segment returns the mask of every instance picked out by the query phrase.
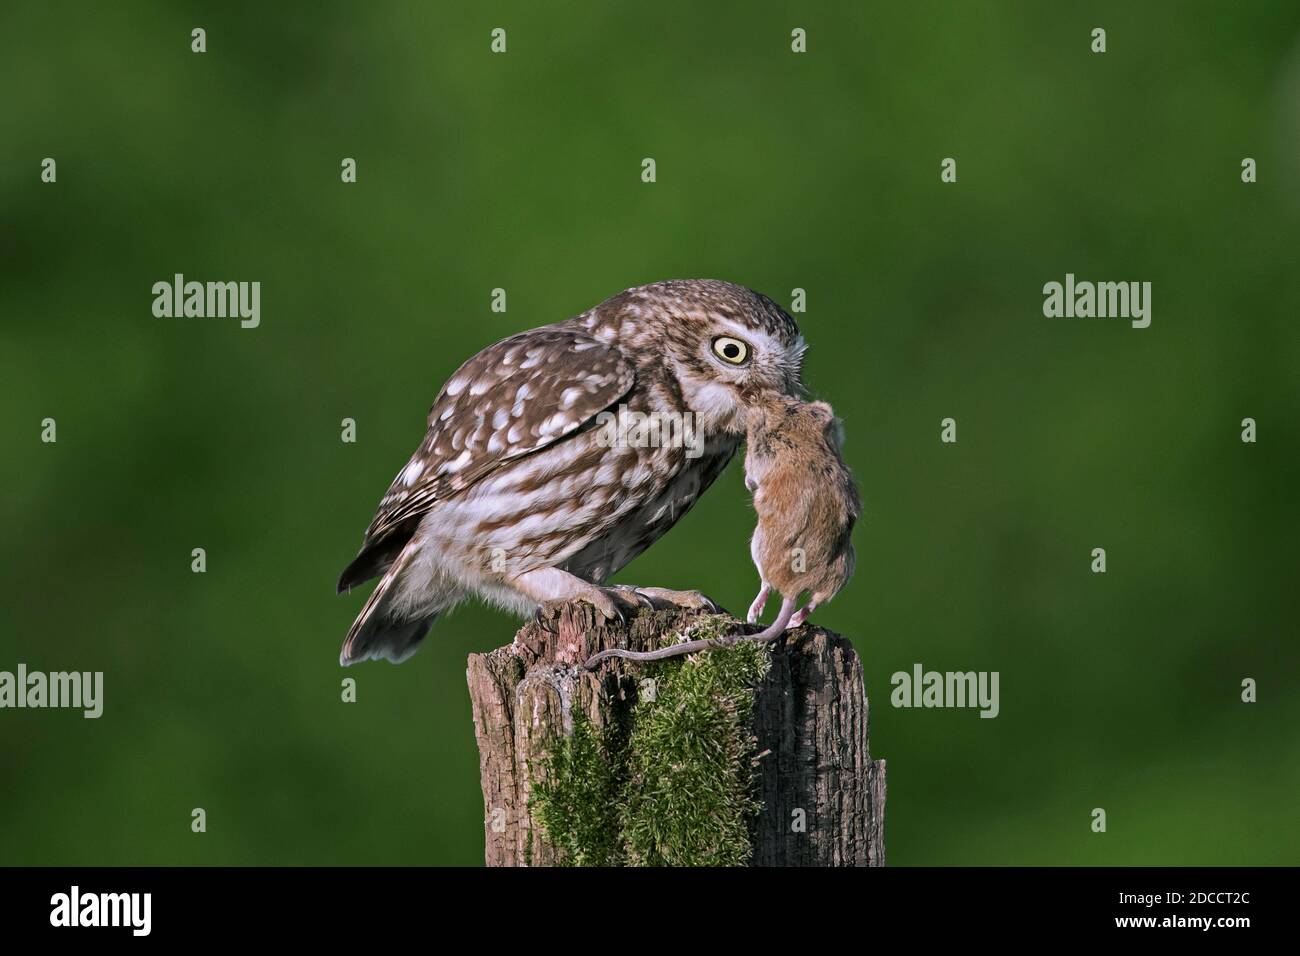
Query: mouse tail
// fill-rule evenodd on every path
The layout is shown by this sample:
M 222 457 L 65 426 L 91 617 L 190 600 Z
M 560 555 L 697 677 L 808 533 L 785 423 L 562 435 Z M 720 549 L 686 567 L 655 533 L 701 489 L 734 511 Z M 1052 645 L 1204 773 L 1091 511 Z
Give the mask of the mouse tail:
M 759 642 L 765 642 L 773 640 L 779 637 L 786 631 L 795 612 L 796 597 L 785 597 L 782 601 L 781 607 L 775 620 L 764 630 L 757 634 L 742 637 L 741 639 Z
M 795 612 L 796 598 L 784 598 L 776 619 L 765 630 L 753 635 L 737 633 L 718 638 L 708 638 L 674 644 L 651 651 L 634 651 L 621 648 L 609 648 L 590 657 L 584 665 L 585 669 L 592 670 L 602 661 L 612 658 L 619 658 L 640 661 L 652 661 L 689 654 L 720 646 L 729 646 L 739 641 L 768 642 L 779 638 L 787 629 Z

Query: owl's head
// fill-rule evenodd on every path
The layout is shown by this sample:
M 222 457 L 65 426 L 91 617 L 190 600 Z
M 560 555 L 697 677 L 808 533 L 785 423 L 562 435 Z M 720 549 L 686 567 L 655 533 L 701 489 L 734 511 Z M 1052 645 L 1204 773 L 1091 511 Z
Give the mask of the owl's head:
M 768 297 L 743 287 L 718 280 L 672 280 L 632 289 L 615 299 L 626 297 L 619 310 L 631 316 L 631 323 L 645 337 L 636 349 L 642 358 L 662 363 L 678 383 L 683 402 L 706 433 L 720 431 L 740 435 L 745 431 L 747 410 L 780 395 L 794 396 L 801 393 L 801 366 L 805 346 L 795 320 Z

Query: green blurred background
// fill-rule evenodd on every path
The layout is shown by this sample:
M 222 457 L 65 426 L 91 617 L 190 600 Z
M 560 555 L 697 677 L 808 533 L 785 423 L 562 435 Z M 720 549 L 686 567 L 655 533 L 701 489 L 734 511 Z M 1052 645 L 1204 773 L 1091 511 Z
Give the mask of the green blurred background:
M 106 713 L 0 710 L 0 864 L 479 864 L 483 811 L 464 673 L 466 656 L 510 641 L 514 620 L 474 605 L 440 622 L 414 660 L 339 671 L 338 646 L 364 596 L 332 593 L 382 492 L 420 439 L 427 405 L 460 361 L 508 333 L 568 317 L 627 287 L 669 277 L 725 277 L 789 303 L 792 288 L 808 290 L 806 381 L 846 419 L 849 457 L 867 499 L 855 582 L 818 617 L 856 642 L 873 702 L 872 750 L 889 761 L 888 845 L 891 864 L 1300 863 L 1300 685 L 1296 636 L 1300 278 L 1300 6 L 1281 3 L 1033 3 L 537 5 L 363 4 L 6 3 L 0 21 L 0 363 L 2 436 L 0 668 L 104 670 Z M 701 588 L 736 611 L 756 588 L 746 543 L 753 523 L 738 461 L 679 526 L 620 576 L 635 583 Z M 1043 318 L 1041 287 L 1070 271 L 1081 279 L 1153 282 L 1153 324 Z M 925 668 L 1001 672 L 1001 716 L 889 707 L 890 674 Z M 192 279 L 261 281 L 263 322 L 153 318 L 151 285 L 178 272 Z M 1108 574 L 1089 573 L 1091 548 L 1107 548 Z M 508 54 L 489 53 L 491 28 L 508 30 Z M 1259 703 L 1239 702 L 1242 677 L 1259 681 Z M 940 444 L 939 421 L 957 419 L 959 443 Z M 358 678 L 358 703 L 339 701 L 344 674 Z M 358 183 L 340 183 L 341 158 L 357 158 Z M 190 573 L 191 548 L 207 548 L 208 573 Z M 42 418 L 58 420 L 58 444 L 39 442 Z M 1239 181 L 1244 156 L 1259 161 L 1258 184 Z M 1239 441 L 1244 416 L 1258 419 L 1258 444 Z M 1108 53 L 1089 52 L 1094 26 L 1108 29 Z M 208 53 L 190 53 L 192 27 L 207 29 Z M 1090 833 L 1092 807 L 1107 809 L 1108 833 Z M 488 310 L 493 287 L 509 292 L 505 316 Z M 658 183 L 640 182 L 641 158 L 657 159 Z M 192 807 L 206 808 L 208 833 L 190 833 Z M 957 158 L 958 183 L 941 184 L 939 163 Z M 792 28 L 807 30 L 809 53 L 790 52 Z M 57 184 L 39 182 L 45 156 L 58 160 Z M 358 443 L 340 442 L 342 418 L 357 419 Z

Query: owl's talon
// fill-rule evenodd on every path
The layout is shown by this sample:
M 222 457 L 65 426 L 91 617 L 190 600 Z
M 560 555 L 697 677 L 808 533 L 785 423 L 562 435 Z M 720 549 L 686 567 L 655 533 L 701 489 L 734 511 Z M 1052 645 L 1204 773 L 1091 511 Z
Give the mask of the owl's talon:
M 612 587 L 622 595 L 637 602 L 641 607 L 645 607 L 653 610 L 657 609 L 655 602 L 638 588 L 626 585 L 616 585 Z
M 547 609 L 545 604 L 539 604 L 533 614 L 533 623 L 540 629 L 552 634 L 556 633 L 556 629 L 551 626 L 549 622 L 549 615 L 543 613 Z
M 606 621 L 617 621 L 625 625 L 642 609 L 644 599 L 628 588 L 598 586 L 557 569 L 541 569 L 537 571 L 527 572 L 512 579 L 508 582 L 522 593 L 531 597 L 536 603 L 533 619 L 543 629 L 555 634 L 556 628 L 547 624 L 547 619 L 552 618 L 568 603 L 581 602 L 590 606 Z
M 636 587 L 631 589 L 640 597 L 649 601 L 651 606 L 657 609 L 666 609 L 675 608 L 687 610 L 703 610 L 714 614 L 723 613 L 723 609 L 715 602 L 698 590 L 677 590 L 655 587 Z
M 594 585 L 574 597 L 594 607 L 606 620 L 617 620 L 626 627 L 630 620 L 640 609 L 642 605 L 640 596 L 634 594 L 632 589 L 620 586 L 602 587 Z

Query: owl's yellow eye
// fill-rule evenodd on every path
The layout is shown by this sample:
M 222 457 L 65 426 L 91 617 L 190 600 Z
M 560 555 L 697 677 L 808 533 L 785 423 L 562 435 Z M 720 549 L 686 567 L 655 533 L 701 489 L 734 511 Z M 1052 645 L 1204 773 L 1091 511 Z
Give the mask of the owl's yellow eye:
M 712 344 L 713 351 L 720 358 L 733 365 L 742 365 L 748 360 L 750 352 L 749 346 L 744 342 L 734 337 L 722 336 L 715 339 Z

